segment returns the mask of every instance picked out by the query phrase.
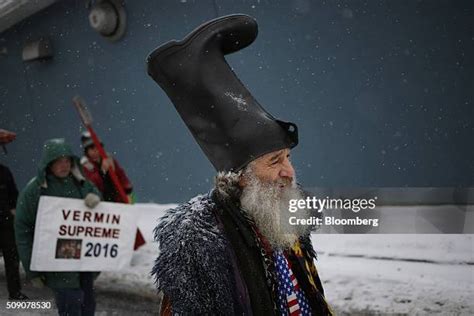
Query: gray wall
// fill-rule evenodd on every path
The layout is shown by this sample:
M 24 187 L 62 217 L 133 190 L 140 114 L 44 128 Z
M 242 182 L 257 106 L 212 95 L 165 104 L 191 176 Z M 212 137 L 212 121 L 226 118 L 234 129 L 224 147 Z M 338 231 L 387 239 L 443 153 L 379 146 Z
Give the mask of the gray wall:
M 17 141 L 8 146 L 9 156 L 0 155 L 0 162 L 11 167 L 20 188 L 35 174 L 43 141 L 53 137 L 64 137 L 72 143 L 78 154 L 81 125 L 70 99 L 78 93 L 88 101 L 97 131 L 109 151 L 114 152 L 134 183 L 139 201 L 178 202 L 211 188 L 214 172 L 166 96 L 146 74 L 144 59 L 153 48 L 173 38 L 181 38 L 199 24 L 217 16 L 233 13 L 248 13 L 259 21 L 259 36 L 254 44 L 227 59 L 235 71 L 260 102 L 275 116 L 298 123 L 300 132 L 300 145 L 294 150 L 293 159 L 301 183 L 307 187 L 456 186 L 472 186 L 474 170 L 473 49 L 473 1 L 263 1 L 127 1 L 128 25 L 126 37 L 115 45 L 104 40 L 89 27 L 84 1 L 62 1 L 23 21 L 0 35 L 0 48 L 5 47 L 9 54 L 0 56 L 0 127 L 18 132 Z M 51 37 L 55 55 L 50 61 L 25 63 L 20 60 L 23 43 L 42 36 Z

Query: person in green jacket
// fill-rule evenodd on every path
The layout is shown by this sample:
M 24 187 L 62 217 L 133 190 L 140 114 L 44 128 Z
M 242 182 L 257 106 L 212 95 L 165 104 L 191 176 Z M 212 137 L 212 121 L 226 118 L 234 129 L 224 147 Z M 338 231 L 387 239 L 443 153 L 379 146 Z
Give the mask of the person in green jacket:
M 100 201 L 100 193 L 94 185 L 85 179 L 80 170 L 79 158 L 74 154 L 68 144 L 62 139 L 52 139 L 45 142 L 43 149 L 43 155 L 39 167 L 37 176 L 32 178 L 20 194 L 16 207 L 15 232 L 18 252 L 27 277 L 35 287 L 47 286 L 53 290 L 59 315 L 94 315 L 95 309 L 95 295 L 93 287 L 93 283 L 98 274 L 97 272 L 47 272 L 31 271 L 30 267 L 37 210 L 41 195 L 82 199 L 89 208 L 95 207 Z

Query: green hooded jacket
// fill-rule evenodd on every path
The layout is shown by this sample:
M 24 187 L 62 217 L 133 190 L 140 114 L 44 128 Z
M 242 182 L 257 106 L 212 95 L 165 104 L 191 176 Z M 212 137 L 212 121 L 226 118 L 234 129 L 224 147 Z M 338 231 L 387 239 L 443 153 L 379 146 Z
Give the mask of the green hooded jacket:
M 91 183 L 85 179 L 81 172 L 78 157 L 73 154 L 69 146 L 65 143 L 64 139 L 52 139 L 45 142 L 43 149 L 43 155 L 38 170 L 37 176 L 30 180 L 27 185 L 20 194 L 16 207 L 15 226 L 16 241 L 19 255 L 28 279 L 39 277 L 43 279 L 48 287 L 53 288 L 80 288 L 80 276 L 79 272 L 48 272 L 30 271 L 30 265 L 33 245 L 34 233 L 37 211 L 39 200 L 41 195 L 83 199 L 89 193 L 100 194 L 96 187 Z M 56 177 L 48 171 L 49 164 L 55 160 L 62 157 L 71 157 L 73 162 L 71 172 L 68 177 L 60 179 Z

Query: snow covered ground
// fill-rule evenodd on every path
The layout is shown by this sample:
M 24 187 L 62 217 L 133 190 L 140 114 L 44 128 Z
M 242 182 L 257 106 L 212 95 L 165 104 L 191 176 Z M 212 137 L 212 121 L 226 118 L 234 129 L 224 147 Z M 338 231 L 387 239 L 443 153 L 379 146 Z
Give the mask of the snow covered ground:
M 472 235 L 313 235 L 313 243 L 319 254 L 318 270 L 324 283 L 327 299 L 340 313 L 354 314 L 353 312 L 376 314 L 382 314 L 469 315 L 474 315 L 474 243 Z
M 473 235 L 330 235 L 315 234 L 312 239 L 319 256 L 317 266 L 325 287 L 327 299 L 339 315 L 382 315 L 386 314 L 407 315 L 417 314 L 462 315 L 474 315 L 474 242 Z M 161 205 L 157 207 L 145 207 L 138 224 L 148 243 L 137 251 L 133 257 L 130 267 L 120 272 L 103 272 L 97 280 L 96 287 L 103 300 L 109 300 L 115 296 L 117 303 L 111 303 L 100 309 L 98 315 L 119 314 L 117 308 L 107 307 L 118 303 L 133 304 L 142 308 L 143 312 L 136 311 L 132 314 L 152 314 L 156 312 L 157 298 L 152 278 L 149 273 L 157 254 L 158 245 L 152 241 L 152 231 L 158 219 L 170 205 Z M 126 301 L 127 294 L 133 301 Z M 2 301 L 0 314 L 5 306 Z M 128 310 L 122 315 L 128 315 Z

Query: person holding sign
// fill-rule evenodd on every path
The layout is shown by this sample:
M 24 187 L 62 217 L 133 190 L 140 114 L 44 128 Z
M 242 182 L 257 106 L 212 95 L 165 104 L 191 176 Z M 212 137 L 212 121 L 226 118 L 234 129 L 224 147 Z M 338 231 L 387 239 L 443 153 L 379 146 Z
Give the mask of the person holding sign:
M 222 17 L 205 23 L 180 41 L 171 41 L 155 49 L 148 57 L 148 73 L 168 95 L 179 114 L 206 155 L 217 171 L 215 187 L 207 194 L 198 196 L 166 213 L 155 229 L 155 238 L 159 243 L 159 252 L 153 271 L 158 289 L 164 294 L 161 315 L 332 315 L 332 311 L 326 302 L 322 285 L 314 263 L 316 256 L 311 243 L 309 228 L 295 225 L 283 231 L 280 219 L 290 200 L 303 198 L 303 193 L 296 183 L 294 170 L 290 160 L 290 151 L 298 144 L 298 133 L 296 124 L 276 119 L 261 106 L 237 77 L 223 57 L 251 44 L 257 36 L 257 23 L 252 17 L 240 14 Z
M 69 198 L 83 199 L 87 207 L 94 208 L 100 201 L 100 194 L 96 187 L 83 176 L 80 169 L 79 158 L 72 151 L 64 139 L 52 139 L 45 142 L 43 149 L 43 155 L 38 170 L 38 175 L 30 181 L 20 194 L 16 209 L 15 228 L 17 245 L 20 258 L 28 279 L 30 279 L 33 286 L 40 287 L 45 285 L 52 289 L 54 293 L 57 307 L 60 315 L 94 315 L 96 303 L 93 283 L 99 272 L 45 272 L 31 271 L 30 266 L 34 236 L 36 218 L 39 200 L 42 195 Z

